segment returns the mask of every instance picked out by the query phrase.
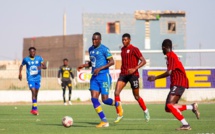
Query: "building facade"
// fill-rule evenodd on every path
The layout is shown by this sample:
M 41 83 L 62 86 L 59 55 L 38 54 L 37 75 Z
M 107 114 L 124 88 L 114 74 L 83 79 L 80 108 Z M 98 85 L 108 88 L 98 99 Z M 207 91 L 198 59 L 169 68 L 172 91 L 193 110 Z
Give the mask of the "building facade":
M 100 32 L 102 35 L 102 43 L 110 48 L 111 51 L 120 51 L 122 44 L 121 38 L 124 33 L 129 33 L 131 36 L 131 43 L 136 46 L 141 50 L 161 50 L 161 44 L 164 39 L 168 38 L 172 40 L 173 44 L 173 49 L 186 49 L 186 20 L 184 11 L 148 11 L 140 10 L 134 12 L 134 14 L 121 13 L 111 14 L 87 13 L 83 13 L 83 37 L 84 49 L 86 52 L 92 44 L 92 34 L 95 32 Z M 162 53 L 157 53 L 155 54 L 151 53 L 143 54 L 145 58 L 146 58 L 148 62 L 148 66 L 154 66 L 152 67 L 160 66 L 165 64 L 165 58 Z M 121 58 L 120 60 L 119 52 L 115 53 L 116 64 L 120 64 Z M 186 54 L 181 54 L 177 56 L 179 56 L 184 63 L 186 59 Z M 162 61 L 160 57 L 164 57 Z

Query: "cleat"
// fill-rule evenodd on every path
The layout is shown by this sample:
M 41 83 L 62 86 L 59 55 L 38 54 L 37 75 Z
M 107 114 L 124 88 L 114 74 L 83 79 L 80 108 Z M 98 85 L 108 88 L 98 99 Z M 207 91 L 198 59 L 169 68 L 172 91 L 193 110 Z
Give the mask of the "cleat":
M 119 111 L 118 116 L 123 116 L 123 110 L 121 102 L 117 102 L 119 103 L 117 107 L 118 111 Z
M 117 123 L 121 121 L 123 117 L 124 116 L 119 116 L 119 114 L 114 122 L 115 123 Z
M 101 121 L 97 126 L 96 124 L 96 128 L 109 127 L 109 123 L 107 122 L 105 122 Z
M 150 118 L 149 110 L 146 112 L 144 112 L 144 117 L 146 122 L 149 122 Z
M 193 103 L 192 105 L 193 107 L 192 111 L 196 116 L 197 119 L 201 118 L 200 117 L 200 113 L 198 109 L 198 104 L 197 103 Z
M 191 130 L 191 129 L 190 125 L 182 125 L 181 127 L 176 129 L 177 130 Z
M 66 106 L 67 104 L 65 101 L 64 105 Z
M 39 115 L 39 114 L 38 110 L 31 110 L 30 113 L 34 115 Z
M 69 105 L 72 105 L 72 103 L 73 102 L 69 101 Z

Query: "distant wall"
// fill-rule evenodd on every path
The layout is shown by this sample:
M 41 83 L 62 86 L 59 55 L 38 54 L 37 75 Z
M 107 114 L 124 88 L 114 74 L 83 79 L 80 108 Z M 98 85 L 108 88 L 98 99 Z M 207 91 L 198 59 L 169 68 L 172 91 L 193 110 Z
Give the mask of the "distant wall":
M 63 64 L 62 61 L 64 58 L 68 58 L 69 60 L 70 66 L 75 67 L 83 63 L 83 36 L 79 34 L 75 35 L 57 36 L 44 37 L 28 38 L 24 38 L 23 49 L 23 57 L 25 57 L 29 55 L 28 49 L 30 48 L 28 47 L 34 46 L 37 50 L 37 55 L 41 55 L 43 57 L 44 61 L 48 61 L 49 64 L 47 65 L 51 68 L 57 68 L 61 65 Z
M 214 100 L 215 98 L 215 88 L 210 88 L 212 89 L 196 89 L 186 90 L 181 99 L 185 101 L 207 101 Z M 31 92 L 29 91 L 0 91 L 0 103 L 9 102 L 31 102 Z M 155 90 L 145 89 L 140 89 L 140 96 L 143 97 L 143 98 L 146 103 L 149 102 L 165 102 L 169 89 L 159 89 Z M 38 102 L 45 101 L 61 101 L 63 100 L 62 95 L 62 90 L 40 90 L 38 97 Z M 72 93 L 72 101 L 80 100 L 81 101 L 88 101 L 91 99 L 90 92 L 89 90 L 73 90 Z M 131 90 L 123 90 L 120 96 L 123 103 L 126 102 L 135 101 Z M 112 90 L 111 89 L 109 97 L 114 98 L 114 90 Z M 68 94 L 68 92 L 65 93 Z M 67 94 L 66 97 L 68 96 Z

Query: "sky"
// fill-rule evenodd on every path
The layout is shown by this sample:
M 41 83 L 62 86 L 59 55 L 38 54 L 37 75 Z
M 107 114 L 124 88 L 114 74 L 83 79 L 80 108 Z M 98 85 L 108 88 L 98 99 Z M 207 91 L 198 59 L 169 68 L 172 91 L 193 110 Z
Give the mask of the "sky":
M 63 35 L 63 15 L 65 11 L 67 15 L 67 34 L 82 34 L 82 13 L 129 13 L 133 14 L 135 10 L 176 10 L 174 11 L 182 10 L 186 12 L 186 43 L 187 49 L 199 49 L 201 43 L 201 49 L 215 49 L 215 27 L 213 26 L 215 23 L 215 10 L 214 6 L 215 4 L 215 0 L 0 0 L 0 60 L 22 60 L 23 39 L 26 38 L 46 36 Z

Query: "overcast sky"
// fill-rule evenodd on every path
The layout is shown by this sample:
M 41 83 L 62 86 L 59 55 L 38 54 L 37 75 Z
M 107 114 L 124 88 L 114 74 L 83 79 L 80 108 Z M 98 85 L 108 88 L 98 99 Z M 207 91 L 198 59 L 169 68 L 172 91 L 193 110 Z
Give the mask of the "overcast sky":
M 67 14 L 67 34 L 82 34 L 82 13 L 86 12 L 93 13 L 118 13 L 122 12 L 127 13 L 134 13 L 135 10 L 184 10 L 186 13 L 187 25 L 186 30 L 186 41 L 187 49 L 198 49 L 200 42 L 203 49 L 215 49 L 215 25 L 215 10 L 214 6 L 215 4 L 215 0 L 1 0 L 0 3 L 0 60 L 13 60 L 15 59 L 22 60 L 23 38 L 47 36 L 59 35 L 63 35 L 63 15 L 65 11 Z

